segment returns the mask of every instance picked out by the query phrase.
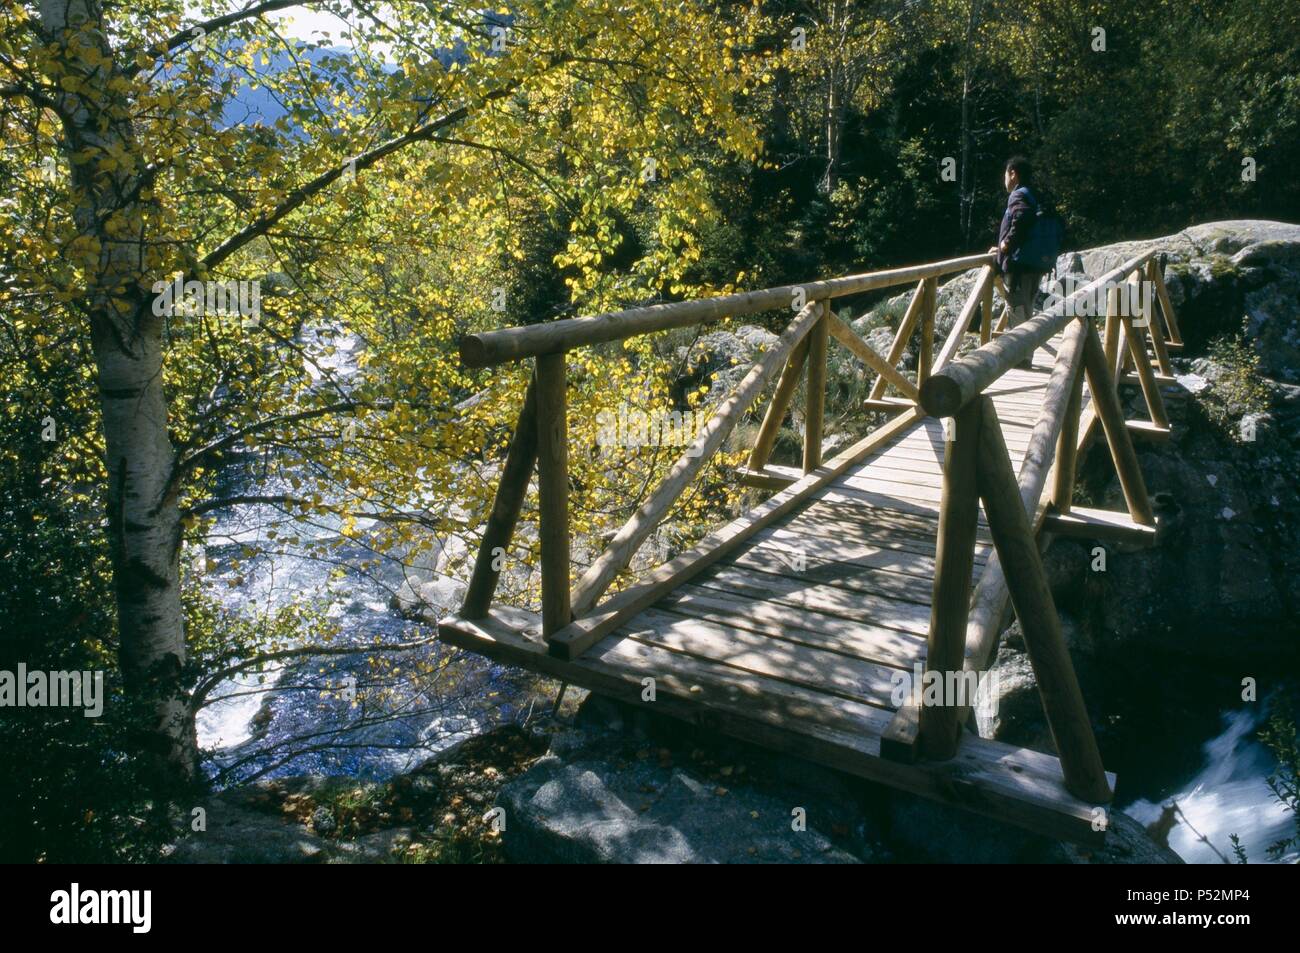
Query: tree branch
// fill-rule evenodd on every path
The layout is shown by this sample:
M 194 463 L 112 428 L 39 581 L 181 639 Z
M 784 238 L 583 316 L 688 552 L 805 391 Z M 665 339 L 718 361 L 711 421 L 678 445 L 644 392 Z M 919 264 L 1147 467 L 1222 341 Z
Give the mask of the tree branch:
M 194 30 L 201 30 L 204 35 L 248 19 L 257 17 L 265 13 L 296 6 L 312 6 L 311 0 L 263 0 L 263 2 L 198 23 L 189 25 L 168 38 L 146 49 L 144 54 L 156 57 L 164 55 L 194 40 Z M 127 77 L 134 77 L 143 67 L 133 62 L 124 72 Z
M 487 94 L 475 105 L 464 105 L 442 116 L 383 143 L 340 166 L 325 172 L 291 192 L 281 204 L 222 243 L 202 258 L 201 263 L 206 268 L 212 268 L 256 238 L 266 233 L 270 228 L 330 185 L 350 170 L 357 173 L 375 164 L 389 155 L 417 142 L 432 140 L 439 131 L 464 119 L 476 109 L 510 95 L 522 85 L 527 77 L 521 77 L 511 81 Z M 556 54 L 540 71 L 545 72 L 572 60 L 571 54 Z

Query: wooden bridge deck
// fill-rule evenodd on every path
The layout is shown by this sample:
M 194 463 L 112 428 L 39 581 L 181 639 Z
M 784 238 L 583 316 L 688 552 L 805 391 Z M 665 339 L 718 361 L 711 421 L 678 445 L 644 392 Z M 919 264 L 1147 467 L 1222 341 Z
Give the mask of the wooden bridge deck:
M 944 458 L 944 429 L 940 420 L 922 416 L 783 518 L 763 528 L 709 567 L 700 570 L 572 661 L 548 655 L 538 616 L 498 607 L 482 620 L 446 619 L 439 632 L 449 643 L 639 704 L 645 678 L 655 678 L 654 709 L 884 783 L 1005 820 L 1013 814 L 1019 823 L 1054 836 L 1082 841 L 1097 840 L 1096 809 L 1066 791 L 1058 758 L 967 735 L 952 760 L 901 764 L 881 757 L 881 738 L 896 713 L 891 698 L 897 673 L 924 662 L 930 621 Z M 1009 370 L 985 391 L 995 405 L 1013 468 L 1018 470 L 1042 403 L 1060 335 L 1037 350 L 1034 370 Z M 977 579 L 994 550 L 982 511 L 974 549 Z M 791 483 L 803 474 L 787 468 Z

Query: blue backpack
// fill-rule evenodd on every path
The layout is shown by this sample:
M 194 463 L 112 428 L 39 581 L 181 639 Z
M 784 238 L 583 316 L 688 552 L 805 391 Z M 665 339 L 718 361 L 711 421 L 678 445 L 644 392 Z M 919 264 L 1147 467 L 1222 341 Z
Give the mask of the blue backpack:
M 1030 192 L 1035 208 L 1034 222 L 1027 239 L 1011 256 L 1012 261 L 1032 271 L 1047 272 L 1054 270 L 1064 240 L 1065 228 L 1063 220 L 1056 214 L 1050 201 L 1040 201 Z

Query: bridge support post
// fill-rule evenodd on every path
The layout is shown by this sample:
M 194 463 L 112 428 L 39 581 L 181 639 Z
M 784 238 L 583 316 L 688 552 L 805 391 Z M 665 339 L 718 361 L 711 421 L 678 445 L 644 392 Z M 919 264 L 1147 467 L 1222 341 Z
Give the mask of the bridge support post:
M 1071 509 L 1076 475 L 1078 435 L 1082 402 L 1083 371 L 1081 360 L 1076 364 L 1056 449 L 1051 499 L 1054 509 L 1061 514 L 1068 513 Z
M 934 334 L 937 305 L 937 278 L 927 278 L 924 284 L 921 317 L 921 330 L 918 354 L 917 387 L 921 387 L 930 375 L 934 356 Z
M 567 429 L 565 352 L 541 354 L 536 358 L 539 490 L 539 526 L 541 569 L 543 635 L 548 637 L 571 622 L 570 591 L 570 538 L 568 512 Z
M 981 313 L 980 342 L 981 346 L 990 342 L 992 338 L 993 324 L 993 281 L 986 281 L 981 300 Z M 987 266 L 988 270 L 992 270 L 993 266 Z
M 1118 314 L 1119 309 L 1118 302 L 1119 291 L 1117 287 L 1112 287 L 1107 290 L 1106 301 L 1106 311 L 1104 327 L 1104 351 L 1108 366 L 1116 368 L 1115 373 L 1119 373 L 1117 362 L 1119 358 L 1119 338 L 1120 328 Z
M 1096 804 L 1109 802 L 1112 796 L 1040 556 L 1038 546 L 1012 467 L 995 408 L 990 397 L 978 398 L 982 415 L 977 466 L 977 482 L 993 538 L 1038 686 L 1044 709 L 1058 752 L 1067 789 L 1081 799 Z
M 809 333 L 806 390 L 805 427 L 803 451 L 803 471 L 806 475 L 821 465 L 829 329 L 833 319 L 832 301 L 828 299 L 821 302 L 822 314 Z
M 983 411 L 978 401 L 971 401 L 956 414 L 946 436 L 941 503 L 937 536 L 936 565 L 927 646 L 926 673 L 936 673 L 940 680 L 939 704 L 927 704 L 924 690 L 918 702 L 918 746 L 920 755 L 931 760 L 946 760 L 955 754 L 959 739 L 961 711 L 975 699 L 955 697 L 966 684 L 964 669 L 966 631 L 970 606 L 979 505 L 976 481 L 976 467 Z
M 1138 270 L 1136 277 L 1139 289 L 1144 282 L 1151 287 L 1151 295 L 1139 295 L 1138 299 L 1147 334 L 1150 338 L 1152 350 L 1161 374 L 1167 377 L 1173 374 L 1160 322 L 1156 319 L 1155 294 L 1156 283 L 1152 277 L 1150 266 L 1155 262 L 1148 262 L 1148 265 Z M 1141 339 L 1143 335 L 1137 335 Z
M 1128 316 L 1122 317 L 1130 362 L 1136 369 L 1150 418 L 1156 426 L 1166 429 L 1170 426 L 1159 384 L 1146 351 L 1141 330 L 1135 326 L 1134 318 Z M 1153 340 L 1158 337 L 1159 332 L 1154 326 L 1154 317 L 1148 312 L 1146 318 Z

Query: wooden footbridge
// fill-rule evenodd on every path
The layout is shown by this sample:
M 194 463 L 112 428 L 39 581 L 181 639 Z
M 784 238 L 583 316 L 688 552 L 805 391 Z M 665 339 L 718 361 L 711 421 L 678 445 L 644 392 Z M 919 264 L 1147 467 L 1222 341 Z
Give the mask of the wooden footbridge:
M 1167 352 L 1182 342 L 1154 251 L 1123 262 L 1015 328 L 994 319 L 994 291 L 1005 293 L 988 255 L 477 334 L 462 340 L 461 359 L 471 368 L 535 358 L 535 369 L 503 469 L 462 612 L 439 623 L 440 637 L 452 644 L 876 781 L 1062 838 L 1100 840 L 1114 779 L 1103 767 L 1039 555 L 1053 534 L 1153 542 L 1155 522 L 1131 439 L 1169 433 L 1159 387 L 1171 379 Z M 800 306 L 791 323 L 743 378 L 656 489 L 575 583 L 570 575 L 565 353 L 574 348 L 791 306 Z M 773 379 L 775 386 L 752 453 L 736 478 L 773 492 L 767 499 L 602 602 L 604 594 L 691 481 Z M 1056 747 L 1056 756 L 988 740 L 964 730 L 972 698 L 959 691 L 989 666 L 1010 601 L 1018 618 Z M 822 435 L 828 341 L 840 342 L 878 375 L 867 406 L 891 413 L 888 423 L 824 460 Z M 538 478 L 542 613 L 491 605 L 500 553 L 510 542 L 535 466 Z M 914 282 L 917 288 L 888 355 L 875 353 L 832 309 L 836 298 Z M 1076 459 L 1100 428 L 1124 489 L 1127 513 L 1072 506 Z M 937 279 L 977 267 L 979 276 L 947 339 L 934 351 Z M 804 375 L 807 383 L 802 468 L 769 465 L 773 443 Z M 1139 384 L 1151 419 L 1125 421 L 1117 387 Z M 916 380 L 895 369 L 913 335 L 920 338 Z M 1105 315 L 1101 334 L 1091 317 Z

